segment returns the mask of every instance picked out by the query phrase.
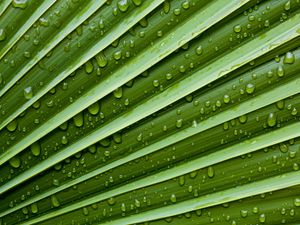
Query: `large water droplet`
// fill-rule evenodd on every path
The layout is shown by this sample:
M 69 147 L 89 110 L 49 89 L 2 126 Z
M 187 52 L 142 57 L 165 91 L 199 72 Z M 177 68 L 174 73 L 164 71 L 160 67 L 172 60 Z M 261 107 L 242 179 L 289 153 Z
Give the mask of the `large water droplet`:
M 103 52 L 99 52 L 101 53 L 98 53 L 96 57 L 97 63 L 99 66 L 99 67 L 103 67 L 102 68 L 106 66 L 108 62 L 107 58 L 106 57 Z
M 98 102 L 95 102 L 95 103 L 88 107 L 89 114 L 90 112 L 93 116 L 94 115 L 98 114 L 100 110 L 100 106 Z
M 116 89 L 113 93 L 114 97 L 117 98 L 121 98 L 123 94 L 123 92 L 122 87 L 120 87 Z
M 14 157 L 9 160 L 9 164 L 13 167 L 16 168 L 20 167 L 21 163 L 21 161 L 18 157 Z
M 293 64 L 295 61 L 295 57 L 293 53 L 291 52 L 287 52 L 284 58 L 283 62 L 286 64 Z
M 129 4 L 128 0 L 119 0 L 117 4 L 120 11 L 122 12 L 126 12 L 129 6 Z
M 59 201 L 55 195 L 52 195 L 51 198 L 51 202 L 54 207 L 59 207 L 60 206 L 60 202 Z
M 25 9 L 27 6 L 27 0 L 13 0 L 13 7 L 18 8 Z
M 79 113 L 73 117 L 73 120 L 76 127 L 81 127 L 83 124 L 84 123 L 83 114 L 81 111 L 80 113 Z
M 33 97 L 33 90 L 31 86 L 30 86 L 24 89 L 24 95 L 25 99 L 29 100 L 30 99 Z
M 40 147 L 39 143 L 36 142 L 32 144 L 30 148 L 31 148 L 31 151 L 34 156 L 39 156 L 40 154 Z

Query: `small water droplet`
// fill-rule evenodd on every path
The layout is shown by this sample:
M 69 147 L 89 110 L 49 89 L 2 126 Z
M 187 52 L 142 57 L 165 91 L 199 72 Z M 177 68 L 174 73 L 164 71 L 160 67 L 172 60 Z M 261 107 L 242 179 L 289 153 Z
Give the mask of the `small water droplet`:
M 268 116 L 267 121 L 268 126 L 270 127 L 274 127 L 276 125 L 277 121 L 276 115 L 274 113 L 270 113 Z
M 2 41 L 6 39 L 6 33 L 4 29 L 0 28 L 0 41 Z
M 208 177 L 212 178 L 213 176 L 214 178 L 214 173 L 215 175 L 213 167 L 209 166 L 211 167 L 208 167 Z
M 175 194 L 172 194 L 170 198 L 170 199 L 172 203 L 176 203 L 177 199 Z

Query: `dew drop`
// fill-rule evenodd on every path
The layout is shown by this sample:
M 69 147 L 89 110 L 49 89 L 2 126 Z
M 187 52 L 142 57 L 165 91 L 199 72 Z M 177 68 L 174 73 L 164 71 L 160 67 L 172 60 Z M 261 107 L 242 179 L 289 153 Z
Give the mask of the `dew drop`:
M 113 92 L 114 97 L 119 99 L 120 98 L 121 98 L 123 94 L 123 90 L 122 87 L 120 87 L 115 90 Z
M 242 215 L 240 216 L 244 218 L 247 217 L 248 213 L 248 211 L 246 210 L 241 210 L 240 213 Z
M 15 131 L 18 125 L 16 118 L 15 120 L 11 121 L 6 127 L 8 131 L 12 132 Z
M 176 203 L 177 199 L 175 194 L 172 194 L 170 198 L 170 199 L 172 203 Z
M 295 198 L 294 200 L 294 204 L 297 208 L 298 207 L 300 206 L 300 198 Z
M 95 103 L 89 106 L 88 108 L 89 114 L 90 112 L 93 116 L 94 115 L 98 114 L 100 110 L 100 106 L 98 102 L 95 102 Z
M 25 9 L 27 6 L 27 0 L 13 0 L 12 4 L 13 2 L 13 7 L 18 8 Z
M 265 223 L 266 219 L 266 218 L 265 214 L 261 214 L 259 217 L 259 222 L 264 223 Z
M 249 83 L 246 85 L 246 91 L 248 94 L 252 94 L 255 90 L 255 86 L 253 84 Z
M 243 28 L 239 25 L 236 25 L 236 27 L 235 25 L 233 29 L 235 33 L 240 33 L 242 29 Z
M 97 54 L 96 58 L 97 64 L 100 65 L 98 66 L 102 68 L 105 67 L 108 63 L 108 61 L 106 57 L 103 52 L 101 52 Z
M 293 53 L 291 52 L 287 52 L 285 56 L 284 57 L 283 63 L 284 62 L 286 64 L 293 64 L 295 61 L 295 57 Z
M 84 123 L 83 114 L 81 111 L 80 113 L 79 113 L 73 117 L 73 120 L 76 127 L 81 127 L 83 124 Z
M 223 100 L 225 104 L 226 102 L 226 104 L 230 102 L 231 99 L 229 95 L 224 95 Z
M 283 77 L 285 72 L 282 66 L 283 65 L 279 65 L 279 67 L 277 69 L 277 73 L 278 77 Z
M 0 28 L 0 41 L 2 41 L 6 39 L 6 33 L 4 29 L 2 28 Z
M 26 88 L 25 87 L 23 94 L 24 92 L 24 95 L 25 99 L 29 100 L 30 99 L 33 97 L 33 90 L 31 86 L 30 86 Z
M 276 115 L 274 113 L 270 113 L 268 116 L 267 121 L 268 126 L 270 127 L 274 127 L 276 125 L 277 121 Z
M 21 164 L 21 160 L 17 157 L 14 157 L 9 160 L 9 164 L 14 168 L 19 168 Z
M 94 68 L 94 67 L 91 61 L 87 61 L 85 64 L 85 69 L 86 73 L 90 74 L 91 73 L 93 72 Z
M 138 6 L 142 4 L 142 0 L 133 0 L 131 1 L 135 4 L 134 5 Z
M 128 0 L 119 0 L 117 4 L 120 11 L 122 12 L 126 12 L 129 6 L 129 4 Z
M 214 173 L 215 175 L 213 167 L 209 166 L 211 167 L 208 167 L 208 177 L 212 178 L 213 176 L 214 178 Z
M 163 10 L 165 14 L 169 13 L 170 9 L 170 2 L 167 0 L 165 0 L 163 4 Z
M 38 213 L 38 208 L 37 203 L 33 203 L 31 206 L 31 212 L 35 214 L 36 213 Z
M 196 53 L 197 55 L 201 55 L 203 51 L 202 46 L 201 45 L 196 48 Z
M 51 202 L 54 207 L 59 207 L 60 206 L 60 202 L 59 201 L 55 195 L 52 195 L 51 198 Z
M 30 146 L 31 151 L 34 156 L 39 156 L 40 154 L 40 147 L 39 143 L 36 142 L 34 143 Z
M 115 60 L 120 60 L 122 56 L 122 52 L 119 50 L 115 52 L 114 52 L 113 56 Z

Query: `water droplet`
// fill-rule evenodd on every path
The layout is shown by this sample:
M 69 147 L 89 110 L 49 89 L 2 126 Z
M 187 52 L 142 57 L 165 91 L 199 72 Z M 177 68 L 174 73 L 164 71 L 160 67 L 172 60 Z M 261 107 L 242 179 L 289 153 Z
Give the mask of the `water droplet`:
M 285 104 L 284 101 L 285 100 L 279 100 L 281 101 L 276 102 L 276 107 L 281 110 L 282 109 L 283 109 Z
M 6 33 L 4 29 L 0 28 L 0 41 L 2 41 L 6 39 Z
M 128 0 L 119 0 L 117 4 L 120 11 L 122 12 L 126 12 L 129 6 L 129 4 Z
M 31 86 L 30 86 L 24 89 L 24 95 L 25 99 L 29 100 L 30 99 L 33 97 L 33 90 Z
M 66 145 L 68 142 L 68 140 L 66 136 L 62 136 L 61 141 L 62 144 Z
M 235 25 L 233 29 L 235 33 L 240 33 L 242 29 L 241 25 L 236 25 L 236 27 Z
M 177 199 L 175 194 L 172 194 L 170 198 L 170 199 L 172 203 L 176 203 Z
M 73 117 L 73 120 L 76 127 L 81 127 L 83 124 L 84 123 L 83 114 L 81 111 L 80 113 L 79 113 Z
M 277 121 L 276 115 L 274 113 L 270 113 L 268 116 L 267 121 L 268 126 L 270 127 L 274 127 L 276 125 Z
M 284 57 L 283 63 L 284 62 L 286 64 L 293 64 L 295 61 L 295 57 L 293 53 L 291 52 L 287 52 L 285 56 Z
M 96 59 L 98 66 L 103 68 L 104 67 L 108 64 L 108 61 L 106 57 L 103 52 L 101 52 L 97 54 Z
M 252 94 L 255 90 L 255 86 L 253 84 L 249 83 L 246 85 L 246 91 L 248 94 Z
M 163 10 L 165 14 L 169 13 L 170 9 L 170 2 L 167 0 L 165 0 L 163 4 Z
M 196 48 L 196 53 L 197 55 L 201 55 L 203 52 L 202 46 L 201 45 Z
M 181 6 L 182 6 L 183 9 L 189 9 L 190 5 L 189 1 L 184 1 L 186 2 L 183 2 Z
M 108 204 L 112 206 L 113 205 L 116 203 L 116 200 L 112 197 L 108 199 L 107 202 Z
M 89 114 L 90 112 L 93 116 L 94 115 L 98 114 L 100 110 L 100 106 L 98 102 L 95 102 L 95 103 L 89 106 L 88 108 Z
M 298 207 L 300 206 L 300 198 L 295 198 L 294 200 L 294 204 L 297 208 Z
M 152 84 L 153 84 L 154 87 L 158 87 L 160 83 L 159 82 L 158 80 L 153 80 Z
M 279 65 L 277 69 L 277 73 L 278 77 L 283 77 L 285 73 L 284 69 L 283 69 L 282 65 Z
M 122 87 L 117 88 L 116 90 L 114 90 L 113 94 L 115 98 L 119 98 L 118 99 L 122 97 L 123 93 L 123 91 Z
M 6 127 L 8 131 L 12 132 L 15 131 L 18 125 L 16 118 L 15 120 L 11 121 Z
M 59 207 L 60 206 L 60 202 L 59 201 L 55 195 L 52 195 L 51 198 L 51 202 L 54 207 Z
M 123 202 L 121 205 L 121 210 L 122 212 L 126 212 L 126 206 Z
M 94 67 L 91 61 L 87 61 L 85 64 L 85 69 L 86 73 L 90 74 L 91 73 L 93 72 L 94 68 Z
M 38 213 L 38 208 L 37 203 L 33 203 L 31 206 L 31 212 L 35 214 L 36 213 Z
M 14 157 L 10 159 L 9 162 L 10 165 L 15 168 L 19 168 L 21 164 L 21 160 L 17 157 Z
M 142 1 L 143 0 L 132 0 L 133 3 L 137 6 L 141 5 Z
M 259 217 L 259 222 L 264 223 L 265 223 L 266 219 L 266 218 L 265 214 L 261 214 Z
M 242 125 L 243 124 L 247 122 L 247 116 L 245 115 L 243 115 L 239 117 L 239 121 Z
M 137 208 L 139 208 L 141 205 L 140 201 L 137 199 L 135 199 L 135 203 L 134 203 Z
M 185 177 L 184 176 L 180 176 L 179 179 L 179 185 L 182 186 L 185 184 Z
M 246 210 L 241 210 L 240 213 L 242 215 L 240 216 L 244 218 L 247 217 L 248 213 L 248 211 Z
M 225 104 L 226 102 L 226 104 L 230 102 L 231 99 L 229 95 L 224 95 L 223 100 Z
M 284 8 L 286 11 L 289 11 L 291 7 L 290 0 L 289 0 L 285 3 Z
M 182 126 L 183 120 L 184 119 L 178 119 L 176 122 L 176 127 L 179 128 Z
M 282 143 L 280 143 L 279 146 L 280 150 L 282 153 L 286 153 L 288 150 L 288 146 L 286 144 Z
M 40 147 L 39 143 L 36 142 L 34 143 L 30 146 L 32 154 L 35 156 L 39 156 L 40 154 Z
M 209 166 L 211 167 L 208 167 L 208 177 L 212 178 L 213 176 L 214 178 L 214 171 L 213 167 Z
M 86 217 L 89 213 L 89 212 L 87 208 L 85 207 L 83 207 L 82 209 L 83 211 L 83 213 Z
M 13 0 L 13 7 L 18 8 L 25 9 L 27 6 L 27 0 Z
M 122 56 L 122 52 L 119 50 L 115 52 L 114 52 L 113 56 L 115 60 L 120 60 Z

